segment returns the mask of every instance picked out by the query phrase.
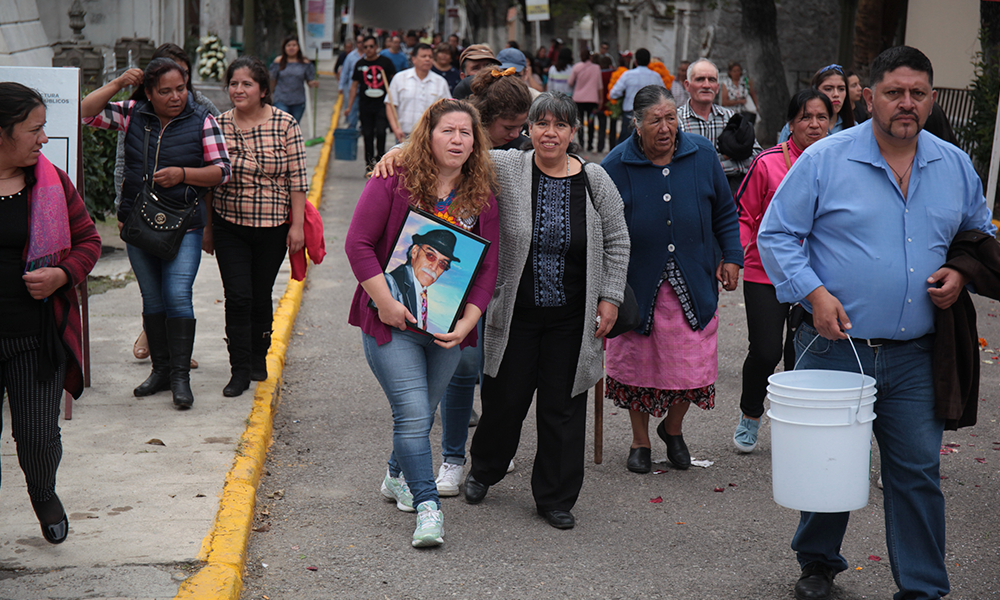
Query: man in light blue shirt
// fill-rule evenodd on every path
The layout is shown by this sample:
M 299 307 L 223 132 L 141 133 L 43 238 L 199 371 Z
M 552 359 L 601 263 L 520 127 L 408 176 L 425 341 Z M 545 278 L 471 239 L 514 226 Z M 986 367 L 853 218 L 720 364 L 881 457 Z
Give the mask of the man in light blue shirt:
M 350 89 L 352 84 L 354 71 L 358 61 L 365 55 L 362 49 L 364 36 L 359 34 L 356 38 L 355 50 L 350 53 L 345 59 L 342 68 L 338 86 L 346 103 L 349 97 Z M 351 108 L 348 118 L 347 127 L 353 129 L 357 128 L 359 117 L 359 103 L 355 103 Z
M 402 51 L 402 38 L 398 35 L 393 35 L 389 41 L 388 47 L 382 50 L 380 54 L 387 57 L 392 61 L 397 73 L 411 67 L 411 65 L 406 53 Z
M 758 237 L 761 259 L 781 302 L 802 302 L 810 314 L 796 334 L 797 369 L 857 370 L 856 349 L 866 374 L 875 377 L 878 390 L 873 428 L 880 449 L 888 552 L 900 599 L 937 599 L 950 591 L 944 560 L 945 544 L 944 498 L 940 490 L 940 450 L 944 421 L 936 417 L 931 364 L 935 307 L 948 308 L 968 281 L 961 273 L 945 267 L 947 249 L 958 232 L 973 229 L 995 235 L 979 179 L 966 153 L 921 130 L 934 102 L 932 63 L 918 50 L 903 46 L 886 50 L 871 63 L 871 87 L 863 92 L 873 120 L 817 142 L 801 155 L 779 187 L 763 219 Z M 792 544 L 803 572 L 795 587 L 796 599 L 829 598 L 834 576 L 849 567 L 840 550 L 850 513 L 803 513 Z
M 651 85 L 658 85 L 664 87 L 662 76 L 648 68 L 651 58 L 650 52 L 644 48 L 640 48 L 635 53 L 635 59 L 637 67 L 622 74 L 610 91 L 610 98 L 618 100 L 624 98 L 622 106 L 622 132 L 618 139 L 623 140 L 629 136 L 634 128 L 633 117 L 633 104 L 635 96 L 641 88 Z

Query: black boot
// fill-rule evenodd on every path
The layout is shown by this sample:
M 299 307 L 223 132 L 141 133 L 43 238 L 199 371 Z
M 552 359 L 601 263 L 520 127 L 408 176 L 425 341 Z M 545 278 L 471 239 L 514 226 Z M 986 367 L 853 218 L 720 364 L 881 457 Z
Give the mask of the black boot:
M 265 381 L 268 377 L 266 358 L 271 342 L 271 330 L 272 324 L 270 321 L 266 323 L 260 323 L 256 322 L 252 323 L 250 332 L 252 341 L 251 348 L 251 356 L 250 379 L 253 381 Z
M 190 318 L 173 318 L 166 320 L 167 337 L 170 356 L 170 388 L 172 392 L 174 404 L 181 409 L 189 409 L 193 404 L 194 400 L 190 385 L 190 363 L 195 335 L 196 319 Z
M 170 389 L 170 353 L 167 342 L 166 323 L 166 318 L 164 313 L 148 315 L 143 315 L 143 326 L 148 342 L 150 359 L 152 363 L 152 372 L 144 382 L 134 389 L 134 396 L 139 397 L 147 396 Z
M 226 319 L 226 340 L 230 357 L 231 373 L 231 379 L 222 392 L 225 397 L 235 397 L 240 395 L 249 388 L 251 380 L 251 325 L 246 322 L 237 322 L 227 312 Z

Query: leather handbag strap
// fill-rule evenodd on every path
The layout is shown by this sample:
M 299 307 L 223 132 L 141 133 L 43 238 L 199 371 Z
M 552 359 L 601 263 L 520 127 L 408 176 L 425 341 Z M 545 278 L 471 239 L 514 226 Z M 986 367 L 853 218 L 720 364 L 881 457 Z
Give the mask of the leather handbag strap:
M 790 158 L 788 147 L 788 142 L 786 141 L 780 144 L 782 151 L 784 160 L 786 167 L 786 169 L 790 169 L 792 164 Z
M 144 125 L 145 133 L 144 132 L 143 166 L 143 180 L 144 184 L 148 182 L 149 178 L 148 171 L 148 154 L 151 131 L 149 124 L 148 123 Z M 152 190 L 154 184 L 150 182 L 150 189 Z

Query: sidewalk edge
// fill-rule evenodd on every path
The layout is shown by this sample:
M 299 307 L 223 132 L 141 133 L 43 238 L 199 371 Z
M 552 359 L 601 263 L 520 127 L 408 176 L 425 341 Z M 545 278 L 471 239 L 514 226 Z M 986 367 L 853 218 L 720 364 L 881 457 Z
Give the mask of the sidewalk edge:
M 257 488 L 271 441 L 274 413 L 279 403 L 284 364 L 294 325 L 302 300 L 304 283 L 290 279 L 274 315 L 272 342 L 267 358 L 269 378 L 256 386 L 254 404 L 237 448 L 233 466 L 227 474 L 215 522 L 202 543 L 198 558 L 207 564 L 182 584 L 174 600 L 238 600 L 242 590 L 242 579 L 250 533 L 253 522 Z M 311 183 L 308 201 L 318 208 L 322 198 L 322 190 L 333 145 L 333 133 L 337 126 L 342 100 L 340 95 L 335 105 L 332 120 Z

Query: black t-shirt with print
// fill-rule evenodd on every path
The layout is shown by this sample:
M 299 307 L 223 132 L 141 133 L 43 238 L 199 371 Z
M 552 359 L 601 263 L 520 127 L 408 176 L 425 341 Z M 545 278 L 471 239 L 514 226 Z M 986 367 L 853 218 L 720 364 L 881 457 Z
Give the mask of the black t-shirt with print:
M 369 112 L 377 110 L 384 102 L 386 93 L 392 78 L 395 74 L 395 68 L 391 60 L 384 56 L 381 55 L 370 61 L 365 58 L 360 59 L 356 64 L 353 76 L 353 80 L 359 83 L 357 95 L 359 104 L 359 110 Z

